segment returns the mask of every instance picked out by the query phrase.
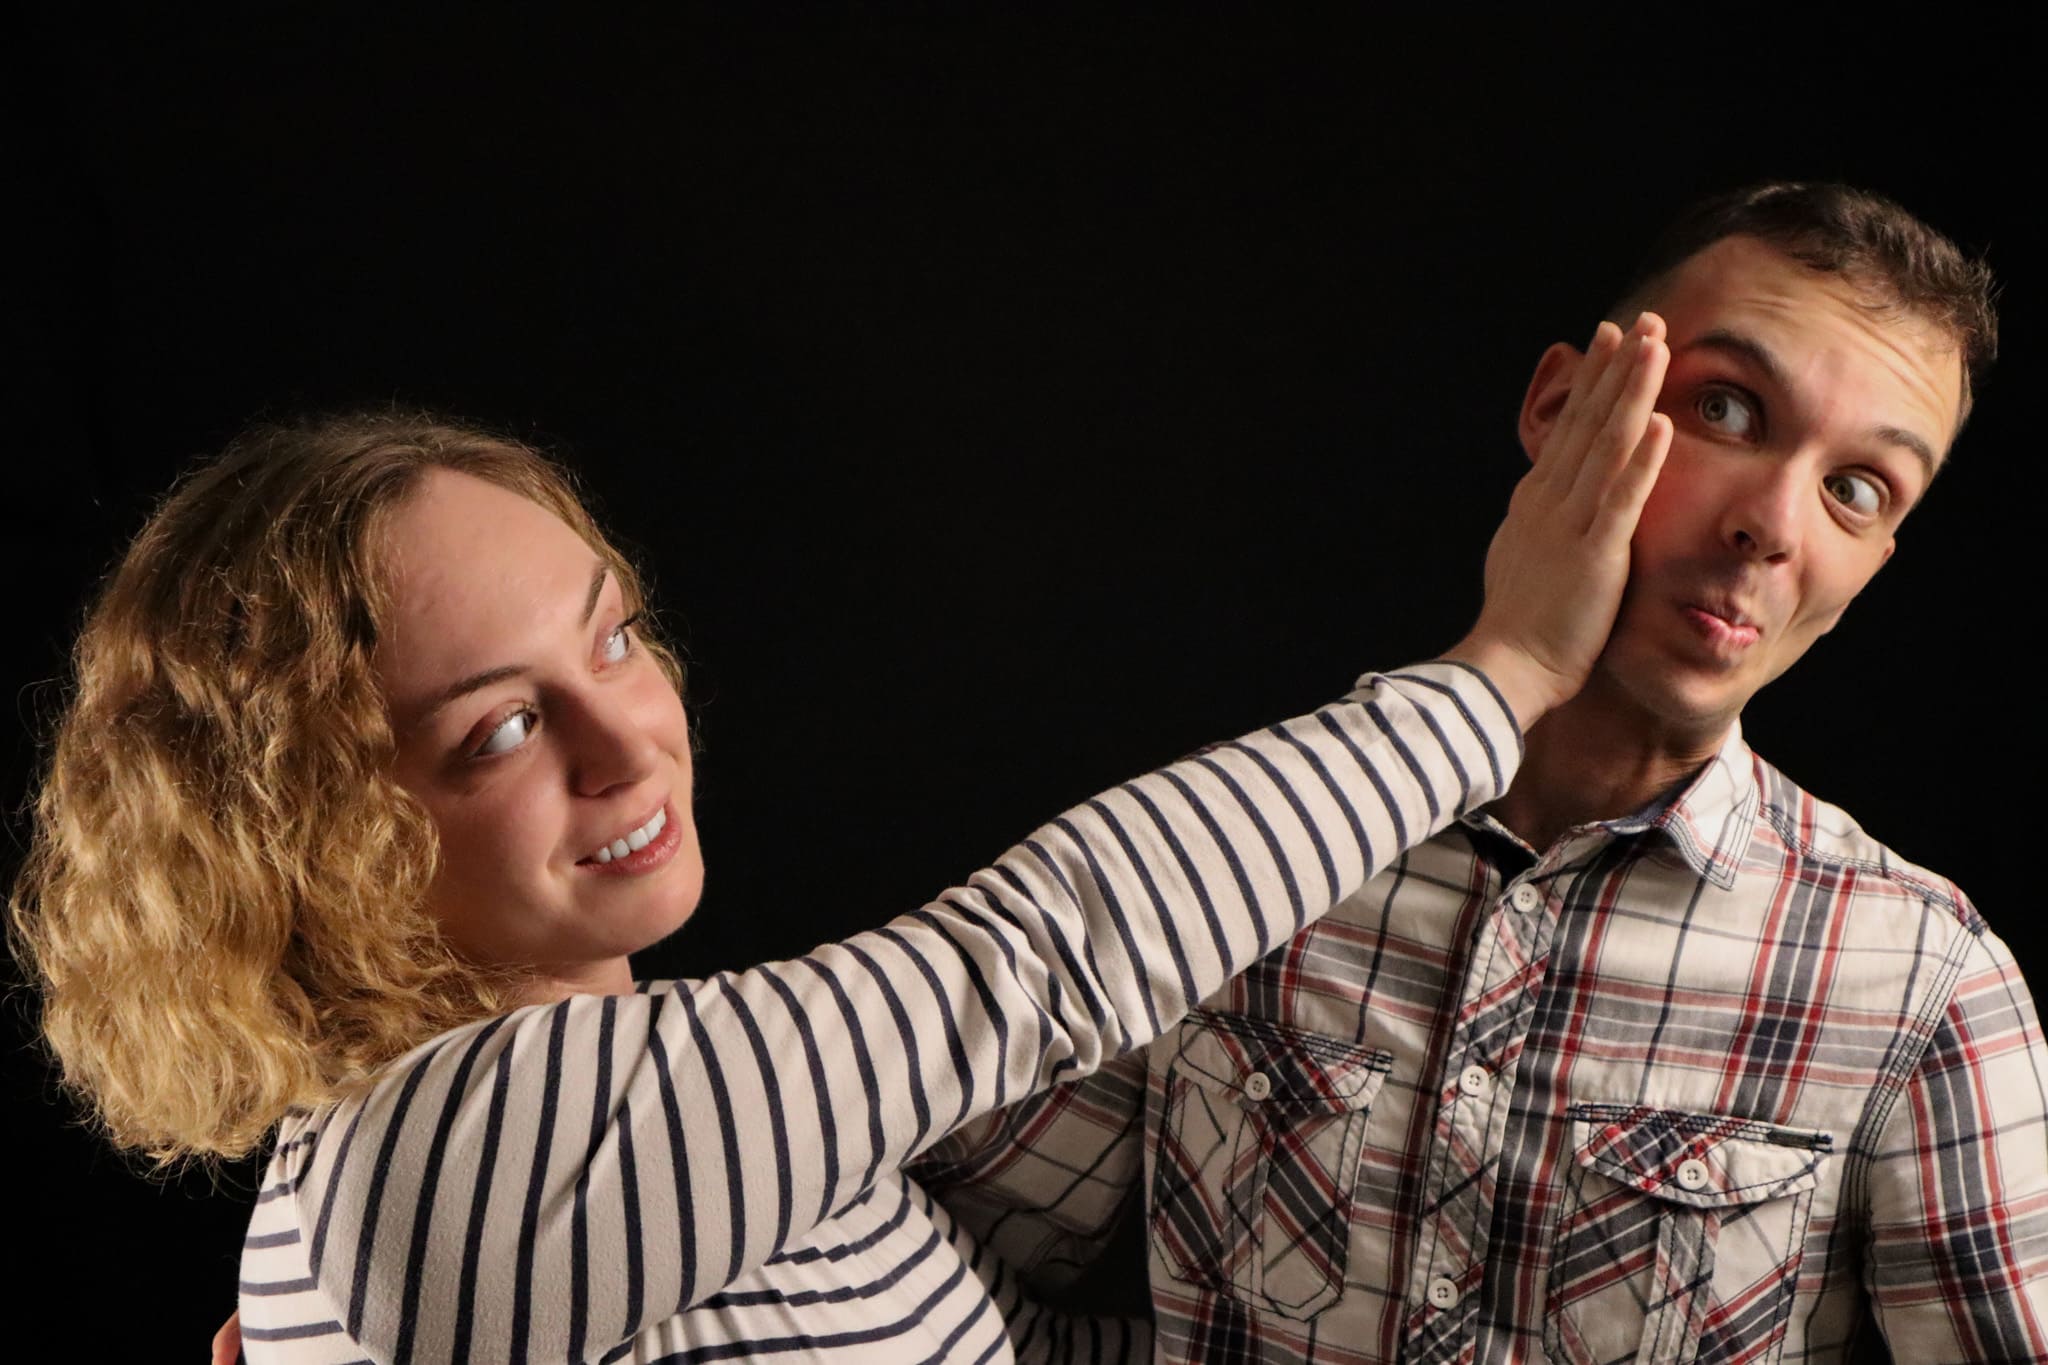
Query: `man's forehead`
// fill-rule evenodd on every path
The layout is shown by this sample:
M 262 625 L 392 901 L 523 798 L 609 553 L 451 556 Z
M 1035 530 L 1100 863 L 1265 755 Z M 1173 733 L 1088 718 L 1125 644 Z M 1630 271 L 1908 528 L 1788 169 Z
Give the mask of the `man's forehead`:
M 1867 285 L 1841 275 L 1812 269 L 1771 245 L 1747 236 L 1717 240 L 1674 268 L 1646 303 L 1666 317 L 1675 355 L 1701 342 L 1738 338 L 1773 358 L 1779 377 L 1794 380 L 1816 368 L 1819 361 L 1853 360 L 1871 381 L 1866 397 L 1874 409 L 1863 415 L 1876 427 L 1918 431 L 1936 456 L 1946 451 L 1961 417 L 1963 366 L 1958 340 L 1940 323 L 1883 297 Z

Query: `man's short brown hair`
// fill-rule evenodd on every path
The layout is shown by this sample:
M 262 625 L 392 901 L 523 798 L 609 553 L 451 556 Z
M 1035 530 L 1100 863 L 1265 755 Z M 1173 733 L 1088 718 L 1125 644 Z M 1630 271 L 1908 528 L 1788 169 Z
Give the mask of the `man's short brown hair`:
M 1973 395 L 1997 352 L 1996 286 L 1988 263 L 1965 254 L 1954 242 L 1885 196 L 1839 183 L 1771 181 L 1709 196 L 1690 205 L 1663 230 L 1636 268 L 1612 313 L 1624 325 L 1653 301 L 1673 271 L 1706 247 L 1733 235 L 1755 237 L 1810 269 L 1843 277 L 1868 293 L 1873 308 L 1900 309 L 1936 324 L 1953 338 L 1964 362 L 1959 423 L 1970 411 Z

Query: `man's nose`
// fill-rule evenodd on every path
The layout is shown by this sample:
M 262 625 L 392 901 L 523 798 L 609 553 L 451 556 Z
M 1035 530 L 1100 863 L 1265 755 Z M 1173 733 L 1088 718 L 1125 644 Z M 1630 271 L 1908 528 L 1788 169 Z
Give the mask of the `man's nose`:
M 1743 557 L 1774 563 L 1789 559 L 1798 551 L 1803 517 L 1809 509 L 1803 493 L 1804 477 L 1790 463 L 1758 470 L 1755 476 L 1743 484 L 1724 512 L 1723 538 Z
M 563 719 L 570 731 L 572 784 L 580 794 L 598 796 L 614 788 L 638 783 L 653 773 L 660 748 L 627 698 L 598 695 L 579 699 L 568 707 L 569 715 Z

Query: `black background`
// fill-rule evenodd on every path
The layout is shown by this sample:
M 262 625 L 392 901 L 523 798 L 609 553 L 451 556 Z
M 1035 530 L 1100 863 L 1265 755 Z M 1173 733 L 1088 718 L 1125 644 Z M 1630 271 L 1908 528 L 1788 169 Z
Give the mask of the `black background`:
M 2005 282 L 2005 355 L 1947 472 L 1845 624 L 1744 715 L 1756 748 L 1907 856 L 1956 878 L 2042 982 L 2048 946 L 2023 874 L 2029 850 L 2040 477 L 2025 431 L 2044 315 L 2028 30 L 1929 31 L 1927 17 L 1646 19 L 1585 9 L 1525 19 L 1285 18 L 1238 7 L 979 14 L 843 6 L 636 17 L 476 9 L 375 17 L 341 9 L 25 21 L 10 44 L 10 220 L 30 233 L 7 275 L 14 348 L 0 566 L 13 590 L 2 801 L 19 809 L 83 600 L 175 472 L 256 415 L 398 397 L 536 437 L 579 469 L 607 524 L 642 555 L 690 666 L 708 890 L 697 919 L 642 967 L 690 976 L 784 954 L 883 920 L 982 864 L 1040 819 L 1115 779 L 1337 695 L 1357 672 L 1434 654 L 1470 622 L 1485 543 L 1522 465 L 1513 417 L 1542 347 L 1584 337 L 1652 229 L 1695 193 L 1773 174 L 1843 178 L 1890 193 L 1991 258 Z M 7 1009 L 12 1324 L 72 1323 L 57 1295 L 75 1289 L 152 1358 L 192 1359 L 231 1305 L 250 1168 L 148 1184 L 76 1126 L 31 1043 L 20 993 Z

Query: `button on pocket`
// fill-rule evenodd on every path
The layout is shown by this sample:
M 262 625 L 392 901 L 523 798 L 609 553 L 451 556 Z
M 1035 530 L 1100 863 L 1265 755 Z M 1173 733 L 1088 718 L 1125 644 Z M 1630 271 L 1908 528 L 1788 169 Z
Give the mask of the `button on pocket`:
M 1155 1138 L 1151 1222 L 1152 1242 L 1173 1276 L 1270 1312 L 1304 1321 L 1337 1300 L 1343 1288 L 1364 1121 L 1393 1061 L 1390 1053 L 1248 1018 L 1199 1012 L 1182 1023 L 1164 1081 L 1164 1106 Z
M 1793 1298 L 1813 1194 L 1832 1149 L 1832 1135 L 1735 1117 L 1609 1104 L 1571 1106 L 1573 1151 L 1551 1256 L 1544 1345 L 1553 1362 L 1635 1360 L 1683 1365 L 1742 1347 L 1744 1360 L 1776 1361 Z

